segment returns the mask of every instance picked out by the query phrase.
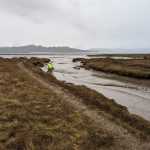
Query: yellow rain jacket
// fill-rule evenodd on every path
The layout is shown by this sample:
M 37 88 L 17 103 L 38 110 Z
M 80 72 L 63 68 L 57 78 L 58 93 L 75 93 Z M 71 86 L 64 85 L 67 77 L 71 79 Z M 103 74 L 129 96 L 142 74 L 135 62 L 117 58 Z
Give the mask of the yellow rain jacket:
M 52 63 L 48 63 L 47 68 L 49 69 L 53 68 L 53 64 Z

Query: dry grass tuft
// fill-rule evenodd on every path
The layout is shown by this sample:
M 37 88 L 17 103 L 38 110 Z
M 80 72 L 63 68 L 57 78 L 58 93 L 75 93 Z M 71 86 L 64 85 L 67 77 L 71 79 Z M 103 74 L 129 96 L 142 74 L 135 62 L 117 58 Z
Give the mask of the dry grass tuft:
M 33 149 L 40 150 L 47 150 L 45 149 L 54 150 L 69 150 L 82 149 L 80 150 L 91 149 L 98 150 L 98 149 L 107 147 L 108 149 L 115 145 L 114 138 L 107 131 L 91 121 L 80 112 L 76 110 L 72 107 L 65 103 L 63 99 L 58 95 L 47 89 L 31 78 L 17 67 L 17 62 L 27 60 L 23 58 L 17 59 L 2 59 L 1 57 L 0 62 L 1 81 L 5 81 L 0 86 L 0 150 L 29 150 Z M 38 69 L 35 66 L 30 63 L 34 70 Z
M 150 123 L 144 119 L 140 117 L 129 113 L 126 107 L 122 106 L 118 104 L 113 100 L 107 98 L 94 90 L 90 89 L 85 86 L 81 86 L 75 85 L 68 83 L 64 83 L 66 82 L 59 81 L 54 77 L 49 74 L 43 72 L 39 69 L 32 65 L 31 60 L 29 60 L 29 61 L 25 63 L 26 67 L 30 68 L 32 71 L 36 73 L 50 81 L 55 83 L 63 87 L 64 87 L 74 94 L 76 96 L 83 99 L 83 101 L 85 104 L 99 109 L 105 111 L 105 112 L 111 114 L 114 119 L 114 120 L 118 119 L 122 122 L 125 123 L 130 126 L 129 129 L 132 132 L 143 138 L 149 138 L 150 134 Z
M 111 73 L 118 74 L 118 75 L 132 77 L 142 79 L 150 79 L 150 59 L 119 59 L 115 59 L 108 57 L 106 58 L 99 58 L 83 59 L 85 58 L 75 59 L 73 60 L 74 62 L 79 61 L 81 61 L 83 65 L 81 66 L 87 69 L 93 69 L 98 71 L 102 71 L 107 73 Z

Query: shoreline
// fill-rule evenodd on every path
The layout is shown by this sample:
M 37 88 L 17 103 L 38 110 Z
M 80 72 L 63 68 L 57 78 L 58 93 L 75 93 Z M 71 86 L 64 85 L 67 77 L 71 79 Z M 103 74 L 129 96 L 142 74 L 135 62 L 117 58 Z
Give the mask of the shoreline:
M 64 81 L 60 81 L 58 80 L 54 77 L 46 73 L 45 73 L 41 70 L 37 68 L 36 70 L 31 64 L 36 61 L 43 63 L 42 61 L 38 61 L 38 59 L 36 60 L 31 58 L 29 61 L 30 62 L 25 63 L 25 66 L 28 67 L 36 73 L 41 76 L 48 80 L 49 80 L 65 88 L 71 92 L 76 96 L 82 97 L 84 99 L 84 103 L 88 105 L 93 107 L 93 106 L 99 109 L 99 108 L 107 112 L 105 113 L 109 113 L 110 110 L 110 114 L 114 117 L 117 117 L 117 119 L 121 119 L 121 121 L 126 122 L 126 121 L 132 126 L 136 125 L 139 122 L 145 122 L 145 121 L 150 125 L 148 122 L 150 121 L 147 121 L 141 117 L 131 114 L 128 112 L 127 108 L 118 104 L 113 100 L 111 100 L 107 98 L 101 94 L 97 92 L 94 90 L 90 89 L 85 86 L 80 86 L 69 83 L 65 83 Z M 102 106 L 101 104 L 100 99 L 102 100 Z M 131 124 L 128 122 L 130 119 L 131 123 Z M 115 110 L 117 112 L 112 112 Z M 125 115 L 124 117 L 124 113 L 125 111 Z M 34 66 L 37 67 L 37 65 Z M 124 112 L 123 113 L 123 114 L 120 113 Z M 118 112 L 119 110 L 119 114 Z M 85 92 L 82 92 L 83 91 Z M 94 100 L 96 101 L 93 101 Z M 141 121 L 138 121 L 139 120 Z
M 83 64 L 79 67 L 82 67 L 86 69 L 92 69 L 97 71 L 101 71 L 106 73 L 110 73 L 122 76 L 125 76 L 140 79 L 144 79 L 149 80 L 150 78 L 150 70 L 149 72 L 150 64 L 150 59 L 115 59 L 108 57 L 106 58 L 92 58 L 88 59 L 84 58 L 77 58 L 73 59 L 73 62 L 77 62 L 79 61 Z
M 17 149 L 28 148 L 28 147 L 45 149 L 51 146 L 51 148 L 68 149 L 77 147 L 81 149 L 85 149 L 89 148 L 94 149 L 103 149 L 118 150 L 126 148 L 128 150 L 132 150 L 136 149 L 141 150 L 149 150 L 150 123 L 144 119 L 135 115 L 131 115 L 126 108 L 114 102 L 114 100 L 110 100 L 101 94 L 84 86 L 78 86 L 60 81 L 51 75 L 43 72 L 39 67 L 48 62 L 48 59 L 32 58 L 29 59 L 21 57 L 23 58 L 11 58 L 13 59 L 3 58 L 0 59 L 0 69 L 1 73 L 0 86 L 0 92 L 1 96 L 0 100 L 1 114 L 1 118 L 2 126 L 0 126 L 0 130 L 2 134 L 0 137 L 0 149 Z

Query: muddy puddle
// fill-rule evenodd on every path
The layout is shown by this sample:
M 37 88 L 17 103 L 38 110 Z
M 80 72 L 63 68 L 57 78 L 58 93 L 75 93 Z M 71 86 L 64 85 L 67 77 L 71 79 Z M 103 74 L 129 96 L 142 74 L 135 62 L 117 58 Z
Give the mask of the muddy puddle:
M 140 86 L 132 83 L 124 82 L 120 80 L 118 81 L 116 75 L 108 74 L 102 72 L 98 72 L 90 70 L 86 70 L 82 68 L 78 69 L 80 68 L 76 67 L 80 65 L 80 63 L 73 63 L 71 59 L 76 58 L 80 56 L 52 56 L 50 59 L 52 60 L 54 64 L 55 70 L 53 74 L 58 80 L 62 80 L 68 82 L 73 83 L 77 85 L 84 85 L 101 93 L 107 97 L 111 99 L 113 99 L 118 103 L 124 106 L 126 106 L 131 113 L 141 116 L 148 120 L 150 120 L 150 88 L 148 87 Z M 43 71 L 47 71 L 46 65 L 43 69 Z

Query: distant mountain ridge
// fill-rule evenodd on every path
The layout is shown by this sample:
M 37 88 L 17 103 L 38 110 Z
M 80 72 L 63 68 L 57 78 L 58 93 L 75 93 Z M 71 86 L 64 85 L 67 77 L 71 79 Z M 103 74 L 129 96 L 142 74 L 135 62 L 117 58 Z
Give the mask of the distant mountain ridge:
M 40 46 L 30 45 L 26 45 L 28 46 L 13 47 L 0 47 L 0 54 L 9 54 L 22 53 L 26 53 L 24 54 L 29 53 L 47 53 L 56 52 L 60 52 L 62 53 L 65 52 L 63 53 L 68 52 L 82 52 L 83 50 L 73 48 L 67 47 L 46 47 Z
M 58 54 L 68 54 L 66 53 L 75 54 L 84 54 L 88 53 L 99 54 L 111 54 L 115 53 L 124 54 L 136 54 L 141 53 L 146 54 L 150 54 L 150 48 L 140 49 L 120 49 L 102 48 L 92 48 L 87 50 L 83 50 L 74 48 L 66 47 L 67 46 L 59 47 L 48 47 L 32 45 L 26 45 L 28 46 L 12 47 L 0 47 L 0 54 L 18 54 Z

